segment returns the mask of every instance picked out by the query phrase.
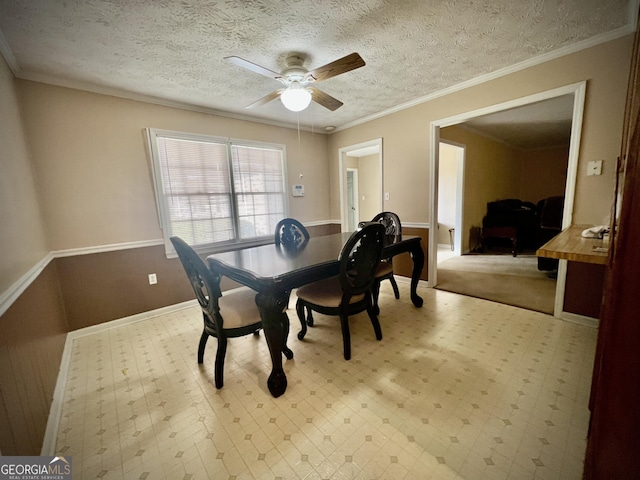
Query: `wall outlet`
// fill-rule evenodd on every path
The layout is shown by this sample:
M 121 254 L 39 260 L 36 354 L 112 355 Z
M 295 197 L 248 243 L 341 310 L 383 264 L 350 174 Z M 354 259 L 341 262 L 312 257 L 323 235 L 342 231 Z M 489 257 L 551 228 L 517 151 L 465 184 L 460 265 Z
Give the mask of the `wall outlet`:
M 154 273 L 148 275 L 149 284 L 152 285 L 157 284 L 157 275 Z

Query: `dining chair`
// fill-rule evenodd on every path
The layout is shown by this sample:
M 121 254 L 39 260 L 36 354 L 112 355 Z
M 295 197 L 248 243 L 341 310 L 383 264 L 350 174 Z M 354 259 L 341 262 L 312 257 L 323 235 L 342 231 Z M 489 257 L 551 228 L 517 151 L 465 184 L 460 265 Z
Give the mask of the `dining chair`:
M 199 344 L 197 357 L 199 365 L 203 363 L 205 347 L 209 337 L 216 337 L 218 341 L 215 363 L 215 386 L 219 389 L 223 387 L 224 379 L 224 365 L 228 338 L 235 338 L 251 334 L 258 335 L 262 325 L 260 314 L 255 302 L 256 292 L 246 287 L 236 289 L 223 295 L 220 289 L 221 274 L 213 269 L 209 269 L 197 253 L 180 237 L 172 236 L 170 239 L 178 255 L 193 289 L 197 300 L 202 310 L 204 325 Z
M 383 258 L 379 263 L 375 275 L 375 280 L 372 289 L 374 304 L 377 313 L 379 313 L 378 301 L 379 295 L 380 285 L 383 280 L 389 280 L 393 289 L 395 298 L 399 300 L 400 296 L 399 290 L 393 272 L 392 258 Z M 401 235 L 402 231 L 401 222 L 398 215 L 392 212 L 380 212 L 370 221 L 381 223 L 385 229 L 385 235 Z M 367 223 L 368 222 L 361 222 L 360 225 Z
M 310 236 L 309 232 L 300 221 L 292 218 L 284 218 L 278 222 L 275 229 L 274 240 L 276 246 L 281 246 L 287 250 L 295 250 L 303 248 L 309 240 Z M 311 310 L 309 308 L 307 318 L 307 322 L 309 326 L 313 326 L 313 318 Z M 289 292 L 288 299 L 291 292 Z
M 379 223 L 370 223 L 352 234 L 342 248 L 339 257 L 339 275 L 305 285 L 297 289 L 297 299 L 296 309 L 302 328 L 297 337 L 302 341 L 307 331 L 307 324 L 304 313 L 305 308 L 327 315 L 339 316 L 342 330 L 344 358 L 348 361 L 351 357 L 351 345 L 349 323 L 349 316 L 366 311 L 372 324 L 377 340 L 382 340 L 381 328 L 374 308 L 371 291 L 374 280 L 374 275 L 382 253 L 384 238 L 384 227 Z
M 291 218 L 284 218 L 277 223 L 275 230 L 275 236 L 274 240 L 276 245 L 282 245 L 286 248 L 298 248 L 309 240 L 310 236 L 308 230 L 298 220 Z

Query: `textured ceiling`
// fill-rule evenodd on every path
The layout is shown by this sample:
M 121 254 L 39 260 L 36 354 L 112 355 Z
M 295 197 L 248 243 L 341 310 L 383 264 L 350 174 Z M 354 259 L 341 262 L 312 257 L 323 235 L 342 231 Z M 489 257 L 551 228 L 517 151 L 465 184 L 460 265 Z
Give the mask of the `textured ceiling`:
M 484 75 L 581 43 L 612 38 L 633 31 L 637 0 L 484 0 L 473 1 L 361 0 L 109 0 L 0 0 L 0 48 L 17 77 L 136 98 L 149 97 L 282 124 L 307 126 L 319 130 L 330 125 L 340 128 L 375 116 Z M 307 54 L 306 68 L 312 69 L 357 51 L 366 62 L 366 66 L 319 83 L 318 87 L 345 103 L 334 113 L 315 103 L 299 115 L 286 110 L 278 99 L 251 111 L 243 108 L 280 87 L 279 82 L 243 69 L 222 58 L 233 54 L 275 71 L 282 71 L 287 54 L 293 51 Z

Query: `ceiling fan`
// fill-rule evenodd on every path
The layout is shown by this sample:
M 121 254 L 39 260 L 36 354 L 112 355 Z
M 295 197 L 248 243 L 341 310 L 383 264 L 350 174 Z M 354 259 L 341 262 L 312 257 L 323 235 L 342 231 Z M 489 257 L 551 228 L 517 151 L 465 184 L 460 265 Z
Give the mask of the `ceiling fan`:
M 223 57 L 236 65 L 251 71 L 280 81 L 284 87 L 273 92 L 246 107 L 251 108 L 263 105 L 279 97 L 287 109 L 294 111 L 303 111 L 312 100 L 332 111 L 342 106 L 342 102 L 313 86 L 314 83 L 319 82 L 364 66 L 365 62 L 358 53 L 353 53 L 316 69 L 309 71 L 303 66 L 306 59 L 302 53 L 291 53 L 286 60 L 286 67 L 282 72 L 278 73 L 236 56 Z

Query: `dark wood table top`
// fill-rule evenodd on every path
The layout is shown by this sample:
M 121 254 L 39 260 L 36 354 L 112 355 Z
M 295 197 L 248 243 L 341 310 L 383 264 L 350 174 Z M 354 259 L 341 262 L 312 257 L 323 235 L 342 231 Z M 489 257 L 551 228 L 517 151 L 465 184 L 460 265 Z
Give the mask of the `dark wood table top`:
M 289 290 L 322 278 L 338 274 L 338 257 L 342 247 L 351 234 L 349 232 L 309 238 L 308 242 L 297 250 L 271 244 L 211 255 L 206 258 L 210 263 L 214 263 L 222 274 L 260 292 L 266 292 L 276 290 Z M 405 246 L 407 242 L 420 242 L 420 236 L 405 235 L 401 237 L 389 235 L 383 256 L 393 253 L 394 249 Z

